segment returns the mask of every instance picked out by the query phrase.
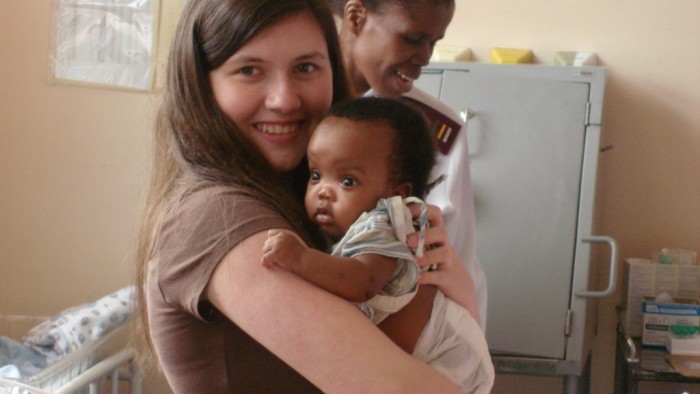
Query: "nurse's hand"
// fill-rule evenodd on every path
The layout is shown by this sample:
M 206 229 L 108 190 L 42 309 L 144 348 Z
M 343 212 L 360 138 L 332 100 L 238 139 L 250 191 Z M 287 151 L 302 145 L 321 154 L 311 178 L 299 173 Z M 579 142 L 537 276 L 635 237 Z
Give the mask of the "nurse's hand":
M 433 270 L 420 273 L 418 283 L 422 285 L 435 285 L 449 298 L 469 311 L 473 318 L 479 323 L 479 316 L 472 277 L 449 241 L 447 231 L 443 224 L 441 210 L 436 206 L 428 204 L 428 218 L 430 225 L 425 234 L 425 241 L 426 249 L 422 257 L 415 259 L 419 266 L 426 266 L 435 265 Z M 409 247 L 418 247 L 418 233 L 414 233 L 408 236 L 407 243 Z M 409 206 L 415 218 L 419 211 L 415 205 L 413 207 Z

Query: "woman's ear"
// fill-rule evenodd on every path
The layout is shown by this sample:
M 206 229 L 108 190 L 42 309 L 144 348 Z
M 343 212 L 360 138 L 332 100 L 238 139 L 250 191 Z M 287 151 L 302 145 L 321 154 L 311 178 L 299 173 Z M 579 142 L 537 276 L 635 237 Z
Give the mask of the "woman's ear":
M 353 33 L 357 35 L 361 30 L 366 20 L 367 16 L 367 10 L 362 0 L 348 0 L 345 5 L 343 19 L 345 23 L 347 23 L 350 29 Z
M 405 182 L 398 185 L 394 188 L 394 195 L 398 195 L 405 199 L 406 198 L 410 196 L 411 196 L 412 190 L 412 184 L 409 182 Z

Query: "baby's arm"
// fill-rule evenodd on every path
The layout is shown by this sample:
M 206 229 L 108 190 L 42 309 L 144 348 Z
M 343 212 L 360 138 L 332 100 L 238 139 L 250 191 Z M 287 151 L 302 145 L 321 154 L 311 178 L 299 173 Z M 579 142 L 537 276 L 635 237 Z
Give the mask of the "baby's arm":
M 266 269 L 259 263 L 262 257 L 262 246 L 268 235 L 262 232 L 250 236 L 232 249 L 223 259 L 216 269 L 206 289 L 206 296 L 219 310 L 266 348 L 325 392 L 342 394 L 347 393 L 459 393 L 457 387 L 436 370 L 400 350 L 351 304 L 286 271 Z
M 293 232 L 282 230 L 270 230 L 263 248 L 262 264 L 267 268 L 280 267 L 292 272 L 311 283 L 352 302 L 364 302 L 375 296 L 386 284 L 390 280 L 397 265 L 397 259 L 375 254 L 363 254 L 350 258 L 331 255 L 307 246 Z

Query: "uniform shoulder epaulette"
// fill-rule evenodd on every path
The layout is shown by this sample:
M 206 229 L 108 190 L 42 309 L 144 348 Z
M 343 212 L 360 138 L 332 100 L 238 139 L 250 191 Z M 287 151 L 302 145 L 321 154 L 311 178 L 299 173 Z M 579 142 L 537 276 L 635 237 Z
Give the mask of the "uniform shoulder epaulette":
M 404 98 L 421 109 L 428 121 L 430 130 L 436 138 L 438 150 L 444 155 L 448 154 L 461 128 L 461 125 L 450 117 L 429 105 L 413 98 L 404 96 Z

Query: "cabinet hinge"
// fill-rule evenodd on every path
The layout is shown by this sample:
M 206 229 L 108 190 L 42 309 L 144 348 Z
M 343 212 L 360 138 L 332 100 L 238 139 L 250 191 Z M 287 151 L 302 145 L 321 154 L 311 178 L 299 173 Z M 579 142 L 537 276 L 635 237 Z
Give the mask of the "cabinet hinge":
M 573 315 L 573 311 L 571 310 L 567 310 L 566 316 L 565 327 L 565 336 L 567 336 L 567 337 L 571 335 L 571 331 Z

